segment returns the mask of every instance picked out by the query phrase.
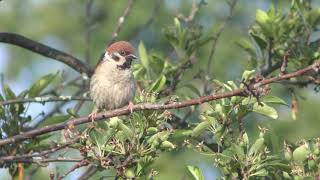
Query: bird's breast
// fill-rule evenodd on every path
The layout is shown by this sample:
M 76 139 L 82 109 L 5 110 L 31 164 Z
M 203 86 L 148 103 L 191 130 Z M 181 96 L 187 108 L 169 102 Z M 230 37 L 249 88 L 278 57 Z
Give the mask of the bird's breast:
M 103 109 L 103 108 L 108 110 L 122 107 L 126 105 L 133 99 L 135 91 L 135 82 L 131 70 L 119 70 L 115 69 L 111 71 L 96 71 L 93 75 L 90 84 L 90 93 L 93 100 L 98 108 Z

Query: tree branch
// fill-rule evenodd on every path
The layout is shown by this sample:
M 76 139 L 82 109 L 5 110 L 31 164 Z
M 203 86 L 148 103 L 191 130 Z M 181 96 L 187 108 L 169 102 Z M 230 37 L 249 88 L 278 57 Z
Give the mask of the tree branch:
M 8 33 L 2 32 L 4 33 L 0 33 L 0 42 L 1 42 L 18 46 L 42 55 L 46 57 L 54 59 L 63 63 L 82 74 L 87 74 L 85 75 L 91 76 L 92 72 L 92 70 L 88 65 L 84 63 L 79 59 L 71 55 L 43 44 L 40 43 L 27 38 L 21 35 L 13 33 Z
M 232 91 L 204 96 L 198 98 L 187 100 L 180 102 L 174 102 L 167 104 L 155 104 L 145 103 L 133 105 L 132 111 L 150 110 L 154 110 L 177 109 L 195 105 L 199 105 L 203 103 L 216 100 L 230 97 L 235 96 L 246 96 L 246 89 L 236 89 Z M 78 118 L 75 118 L 63 123 L 60 123 L 32 130 L 15 136 L 0 140 L 0 146 L 15 143 L 19 141 L 30 139 L 40 135 L 55 131 L 61 130 L 72 125 L 77 125 L 86 123 L 91 122 L 90 118 L 86 116 Z M 260 87 L 269 84 L 283 80 L 289 79 L 295 77 L 302 76 L 308 72 L 313 71 L 319 72 L 320 66 L 320 59 L 313 64 L 302 69 L 291 73 L 262 80 L 252 85 L 252 89 L 250 90 L 255 90 Z M 129 106 L 117 109 L 100 113 L 96 116 L 95 121 L 99 121 L 108 118 L 130 114 Z

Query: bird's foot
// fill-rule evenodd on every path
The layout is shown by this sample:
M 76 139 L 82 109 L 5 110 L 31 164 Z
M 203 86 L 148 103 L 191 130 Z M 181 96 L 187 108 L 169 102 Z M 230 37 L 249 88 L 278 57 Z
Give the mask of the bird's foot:
M 95 111 L 91 111 L 93 112 L 89 114 L 88 117 L 89 118 L 91 119 L 92 123 L 95 121 L 98 111 L 97 110 L 93 110 Z
M 130 101 L 128 105 L 128 109 L 130 110 L 130 113 L 133 113 L 134 104 Z

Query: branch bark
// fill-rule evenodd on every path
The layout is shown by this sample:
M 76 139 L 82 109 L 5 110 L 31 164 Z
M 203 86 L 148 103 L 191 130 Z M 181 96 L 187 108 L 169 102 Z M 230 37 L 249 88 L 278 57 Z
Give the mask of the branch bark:
M 197 105 L 207 102 L 234 96 L 246 96 L 246 89 L 236 89 L 232 91 L 204 96 L 198 98 L 187 100 L 180 102 L 174 102 L 167 104 L 155 104 L 145 103 L 133 105 L 132 111 L 150 110 L 154 110 L 177 109 Z M 16 135 L 15 136 L 0 140 L 0 146 L 2 146 L 33 138 L 40 135 L 55 131 L 61 130 L 65 128 L 69 127 L 69 125 L 77 125 L 86 123 L 91 122 L 91 118 L 86 116 L 78 118 L 70 119 L 69 121 L 48 126 L 28 131 L 24 133 Z M 252 90 L 255 90 L 260 87 L 269 84 L 283 80 L 289 79 L 295 77 L 301 76 L 311 71 L 320 72 L 320 59 L 313 64 L 302 69 L 294 72 L 283 75 L 265 79 L 252 85 Z M 117 109 L 100 113 L 96 116 L 95 121 L 99 121 L 108 118 L 130 114 L 129 106 Z
M 71 55 L 56 49 L 43 44 L 32 40 L 21 35 L 13 33 L 9 33 L 3 32 L 4 33 L 0 33 L 0 42 L 10 44 L 21 47 L 46 57 L 54 59 L 63 63 L 82 74 L 84 73 L 88 75 L 89 76 L 91 76 L 92 72 L 93 72 L 89 65 L 84 63 L 79 59 Z

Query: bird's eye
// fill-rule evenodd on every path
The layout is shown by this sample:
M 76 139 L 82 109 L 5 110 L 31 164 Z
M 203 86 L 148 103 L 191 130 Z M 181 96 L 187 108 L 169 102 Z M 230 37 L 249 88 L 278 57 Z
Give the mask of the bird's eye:
M 121 51 L 118 53 L 123 56 L 127 53 L 126 52 L 122 50 L 123 51 Z

